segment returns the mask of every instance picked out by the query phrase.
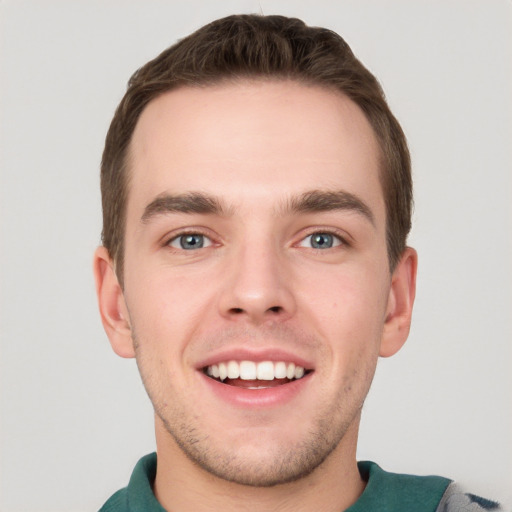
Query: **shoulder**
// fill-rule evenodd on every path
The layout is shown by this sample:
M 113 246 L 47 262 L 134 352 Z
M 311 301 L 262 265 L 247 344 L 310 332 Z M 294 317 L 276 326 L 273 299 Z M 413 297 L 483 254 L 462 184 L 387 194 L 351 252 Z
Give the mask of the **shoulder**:
M 496 502 L 464 491 L 461 486 L 453 482 L 448 487 L 440 502 L 436 512 L 479 512 L 492 511 L 497 512 L 505 510 Z
M 463 491 L 458 485 L 446 478 L 434 475 L 428 476 L 420 476 L 387 472 L 374 463 L 366 461 L 358 463 L 361 476 L 367 483 L 365 490 L 358 500 L 347 512 L 364 512 L 375 510 L 381 512 L 479 512 L 491 511 L 498 512 L 503 510 L 497 503 Z
M 123 488 L 110 497 L 107 501 L 98 512 L 129 512 L 128 504 L 127 499 L 127 489 Z
M 165 512 L 156 499 L 152 491 L 153 482 L 156 474 L 157 460 L 156 454 L 152 453 L 140 459 L 133 470 L 128 486 L 118 491 L 108 499 L 99 512 Z
M 356 503 L 350 508 L 348 512 L 360 512 L 374 510 L 381 512 L 435 512 L 445 492 L 451 483 L 449 479 L 437 476 L 418 476 L 407 474 L 392 473 L 384 470 L 373 462 L 366 461 L 357 463 L 362 478 L 367 482 L 365 490 Z

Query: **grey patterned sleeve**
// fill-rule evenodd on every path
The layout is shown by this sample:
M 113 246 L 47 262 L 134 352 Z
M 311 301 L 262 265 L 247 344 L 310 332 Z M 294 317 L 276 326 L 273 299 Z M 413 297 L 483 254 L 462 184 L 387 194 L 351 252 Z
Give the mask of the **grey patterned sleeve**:
M 446 490 L 440 502 L 436 512 L 483 512 L 487 511 L 500 512 L 505 512 L 499 503 L 465 492 L 455 483 L 451 483 Z

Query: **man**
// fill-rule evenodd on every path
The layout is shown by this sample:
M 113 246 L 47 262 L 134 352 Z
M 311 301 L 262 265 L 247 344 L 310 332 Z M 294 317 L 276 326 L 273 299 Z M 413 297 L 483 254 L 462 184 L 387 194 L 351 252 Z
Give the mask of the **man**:
M 417 254 L 405 244 L 410 227 L 412 192 L 409 154 L 402 130 L 386 104 L 380 86 L 339 36 L 325 29 L 306 27 L 301 21 L 277 16 L 234 16 L 211 23 L 169 49 L 135 73 L 112 121 L 102 161 L 103 245 L 96 252 L 94 264 L 101 318 L 115 353 L 123 357 L 135 357 L 155 413 L 157 452 L 140 460 L 127 488 L 118 492 L 103 506 L 102 511 L 211 510 L 299 511 L 386 510 L 428 511 L 498 509 L 495 503 L 460 492 L 449 480 L 439 477 L 418 477 L 388 474 L 372 463 L 357 463 L 355 454 L 361 409 L 370 386 L 378 357 L 396 354 L 408 336 L 415 291 Z

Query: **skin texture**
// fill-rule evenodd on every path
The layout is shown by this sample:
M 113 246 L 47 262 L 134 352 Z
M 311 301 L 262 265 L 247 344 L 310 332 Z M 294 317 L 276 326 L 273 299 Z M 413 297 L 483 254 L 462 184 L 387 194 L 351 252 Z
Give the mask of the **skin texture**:
M 130 189 L 126 223 L 124 291 L 119 285 L 106 249 L 99 247 L 95 257 L 96 282 L 103 323 L 116 354 L 135 358 L 155 411 L 158 460 L 155 494 L 168 510 L 285 510 L 343 510 L 357 499 L 364 487 L 357 471 L 355 457 L 360 411 L 373 377 L 378 356 L 390 356 L 402 346 L 408 334 L 415 288 L 416 252 L 407 248 L 392 276 L 389 271 L 385 235 L 385 207 L 379 179 L 379 149 L 371 127 L 358 107 L 339 93 L 289 82 L 246 81 L 203 88 L 182 88 L 154 99 L 142 114 L 132 139 Z M 311 371 L 295 392 L 275 402 L 235 403 L 216 393 L 202 371 L 203 365 L 240 354 L 269 359 L 278 351 L 304 362 Z M 320 249 L 311 245 L 312 233 L 333 233 L 334 246 Z M 181 234 L 202 234 L 203 248 L 183 250 Z M 325 206 L 304 207 L 304 197 L 331 198 L 330 206 Z M 207 198 L 208 207 L 198 205 L 198 196 Z M 333 201 L 332 195 L 353 201 Z

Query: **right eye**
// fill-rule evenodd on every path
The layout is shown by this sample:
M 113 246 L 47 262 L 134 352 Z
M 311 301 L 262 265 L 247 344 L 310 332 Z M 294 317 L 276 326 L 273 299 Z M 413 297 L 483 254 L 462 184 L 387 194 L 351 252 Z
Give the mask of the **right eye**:
M 169 241 L 167 245 L 174 248 L 179 249 L 190 251 L 208 247 L 213 243 L 207 236 L 199 233 L 186 233 L 175 237 Z

